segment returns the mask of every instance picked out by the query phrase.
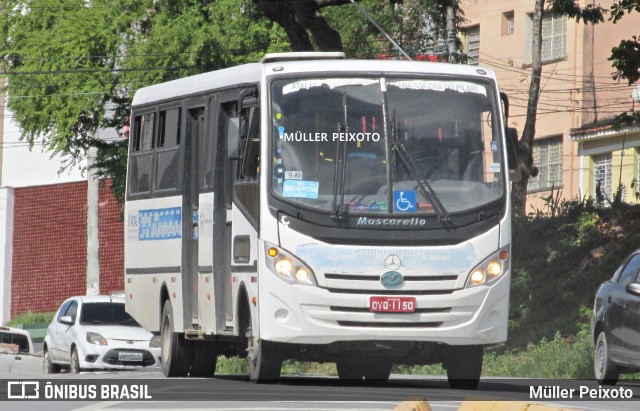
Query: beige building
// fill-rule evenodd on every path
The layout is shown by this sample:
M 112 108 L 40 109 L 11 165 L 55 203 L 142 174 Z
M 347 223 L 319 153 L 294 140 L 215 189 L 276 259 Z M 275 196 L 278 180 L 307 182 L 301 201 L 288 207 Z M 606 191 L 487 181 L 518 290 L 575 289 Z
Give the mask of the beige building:
M 640 169 L 640 129 L 614 130 L 610 120 L 619 113 L 640 108 L 640 103 L 632 98 L 635 88 L 625 81 L 617 82 L 611 78 L 612 68 L 609 58 L 613 47 L 618 45 L 622 39 L 630 39 L 640 25 L 640 12 L 626 16 L 615 25 L 609 21 L 593 26 L 546 11 L 544 15 L 542 60 L 543 64 L 534 149 L 534 161 L 539 169 L 539 175 L 529 180 L 528 212 L 545 209 L 543 198 L 549 195 L 552 187 L 561 191 L 564 199 L 588 196 L 596 197 L 596 190 L 610 197 L 621 183 L 626 187 L 625 200 L 635 202 Z M 511 103 L 510 126 L 517 128 L 520 136 L 524 126 L 531 72 L 532 14 L 534 10 L 534 0 L 461 0 L 460 4 L 468 21 L 462 31 L 466 52 L 474 63 L 494 69 L 500 82 L 501 90 L 509 95 Z M 598 3 L 607 9 L 613 2 L 604 0 Z

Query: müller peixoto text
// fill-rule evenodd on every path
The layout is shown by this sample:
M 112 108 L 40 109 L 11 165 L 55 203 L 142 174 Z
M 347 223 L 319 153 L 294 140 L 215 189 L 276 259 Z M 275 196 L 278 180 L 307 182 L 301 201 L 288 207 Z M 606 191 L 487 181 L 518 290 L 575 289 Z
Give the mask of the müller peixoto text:
M 631 389 L 622 387 L 606 387 L 598 386 L 598 388 L 592 388 L 588 386 L 580 386 L 577 388 L 565 388 L 555 385 L 549 385 L 545 386 L 530 386 L 530 398 L 533 399 L 629 399 L 633 397 L 633 392 Z

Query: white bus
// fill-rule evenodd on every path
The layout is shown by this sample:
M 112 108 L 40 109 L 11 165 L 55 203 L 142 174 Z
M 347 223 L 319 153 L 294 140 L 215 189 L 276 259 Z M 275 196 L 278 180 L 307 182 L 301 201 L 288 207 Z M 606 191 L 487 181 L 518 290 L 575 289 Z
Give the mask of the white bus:
M 511 245 L 510 169 L 515 169 L 513 157 L 507 155 L 506 98 L 501 98 L 493 72 L 480 67 L 421 62 L 345 60 L 343 53 L 285 53 L 265 56 L 262 61 L 141 88 L 133 98 L 126 201 L 125 264 L 126 310 L 147 329 L 161 335 L 163 372 L 168 376 L 212 376 L 218 355 L 246 357 L 251 381 L 278 379 L 283 359 L 336 363 L 339 379 L 388 380 L 393 364 L 443 364 L 452 387 L 475 387 L 480 377 L 484 348 L 506 341 L 509 302 Z

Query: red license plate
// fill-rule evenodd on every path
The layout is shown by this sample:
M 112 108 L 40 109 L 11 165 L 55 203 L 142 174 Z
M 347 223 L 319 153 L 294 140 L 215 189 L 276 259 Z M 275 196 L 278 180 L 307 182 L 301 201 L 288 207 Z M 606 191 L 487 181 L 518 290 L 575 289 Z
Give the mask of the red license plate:
M 369 307 L 371 312 L 397 312 L 401 313 L 414 312 L 416 308 L 416 301 L 415 297 L 397 297 L 375 296 L 370 297 Z

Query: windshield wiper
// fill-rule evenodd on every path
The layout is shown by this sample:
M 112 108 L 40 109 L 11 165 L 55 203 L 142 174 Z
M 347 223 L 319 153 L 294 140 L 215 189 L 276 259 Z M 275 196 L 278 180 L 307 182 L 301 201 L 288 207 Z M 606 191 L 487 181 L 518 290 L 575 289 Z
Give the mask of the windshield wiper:
M 403 144 L 398 142 L 397 131 L 396 116 L 394 110 L 392 129 L 392 150 L 397 153 L 412 177 L 417 183 L 425 198 L 429 200 L 432 204 L 439 221 L 447 223 L 449 219 L 448 213 L 436 192 L 425 178 L 422 177 L 417 166 L 407 151 Z
M 332 208 L 334 212 L 334 219 L 341 222 L 348 214 L 344 207 L 344 194 L 346 177 L 347 143 L 338 139 L 336 149 L 336 153 L 334 161 L 334 185 L 333 192 L 334 196 L 332 204 Z M 343 92 L 343 121 L 338 123 L 338 133 L 348 133 L 348 110 L 347 93 Z M 339 158 L 342 153 L 342 159 Z

